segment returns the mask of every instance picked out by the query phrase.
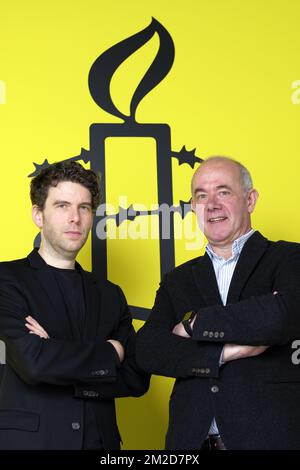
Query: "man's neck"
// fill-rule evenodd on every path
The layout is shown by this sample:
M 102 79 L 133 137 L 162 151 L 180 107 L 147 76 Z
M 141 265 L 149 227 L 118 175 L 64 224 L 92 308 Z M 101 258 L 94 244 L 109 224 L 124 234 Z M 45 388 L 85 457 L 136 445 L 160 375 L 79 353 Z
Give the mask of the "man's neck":
M 213 251 L 216 255 L 225 259 L 226 260 L 228 260 L 232 255 L 232 242 L 230 245 L 224 246 L 217 246 L 210 244 L 211 247 Z
M 216 255 L 223 258 L 227 260 L 232 257 L 233 253 L 233 245 L 237 240 L 241 240 L 242 237 L 244 237 L 244 244 L 249 236 L 251 236 L 254 231 L 251 227 L 250 227 L 248 231 L 238 237 L 233 241 L 223 245 L 213 244 L 215 243 L 209 242 L 209 243 L 212 250 Z
M 64 269 L 75 269 L 75 258 L 73 259 L 66 259 L 62 257 L 61 258 L 58 254 L 54 254 L 50 253 L 41 246 L 38 251 L 40 255 L 48 265 L 59 268 Z

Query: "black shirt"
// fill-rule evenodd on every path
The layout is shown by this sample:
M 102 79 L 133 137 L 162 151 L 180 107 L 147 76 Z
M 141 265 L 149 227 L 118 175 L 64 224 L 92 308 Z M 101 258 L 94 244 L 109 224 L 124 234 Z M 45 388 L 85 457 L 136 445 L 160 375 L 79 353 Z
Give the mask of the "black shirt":
M 78 340 L 83 340 L 83 334 L 85 326 L 86 314 L 86 306 L 83 280 L 80 271 L 75 269 L 65 269 L 49 266 L 54 274 L 60 291 L 64 300 L 66 310 L 68 314 L 70 326 L 72 330 L 73 337 Z M 103 449 L 103 445 L 96 418 L 93 401 L 92 399 L 84 401 L 84 417 L 83 440 L 83 449 L 94 449 L 98 450 Z

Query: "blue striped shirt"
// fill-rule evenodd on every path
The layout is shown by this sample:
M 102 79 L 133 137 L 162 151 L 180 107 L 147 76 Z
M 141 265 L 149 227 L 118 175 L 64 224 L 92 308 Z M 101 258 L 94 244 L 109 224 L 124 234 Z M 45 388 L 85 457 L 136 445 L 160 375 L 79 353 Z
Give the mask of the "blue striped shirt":
M 226 260 L 220 256 L 216 255 L 209 243 L 206 247 L 206 251 L 212 262 L 214 269 L 219 291 L 223 304 L 226 305 L 228 293 L 233 274 L 240 255 L 245 243 L 251 236 L 255 232 L 252 228 L 249 232 L 243 235 L 234 241 L 232 245 L 232 256 Z M 219 433 L 215 419 L 213 419 L 209 432 L 209 434 L 219 434 Z

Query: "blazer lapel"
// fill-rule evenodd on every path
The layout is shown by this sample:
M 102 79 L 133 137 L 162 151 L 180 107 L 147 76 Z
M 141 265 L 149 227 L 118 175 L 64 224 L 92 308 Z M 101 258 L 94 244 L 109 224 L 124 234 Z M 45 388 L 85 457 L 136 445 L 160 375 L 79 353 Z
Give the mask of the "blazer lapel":
M 206 305 L 211 305 L 222 304 L 217 284 L 217 282 L 213 266 L 211 260 L 206 252 L 205 255 L 198 260 L 192 269 L 195 282 L 197 286 L 199 292 L 203 298 Z
M 257 264 L 265 252 L 268 246 L 268 240 L 265 238 L 257 231 L 248 239 L 243 248 L 239 258 L 238 262 L 234 271 L 229 290 L 227 298 L 227 303 L 233 303 L 238 301 L 240 297 L 241 292 L 249 277 L 255 268 Z

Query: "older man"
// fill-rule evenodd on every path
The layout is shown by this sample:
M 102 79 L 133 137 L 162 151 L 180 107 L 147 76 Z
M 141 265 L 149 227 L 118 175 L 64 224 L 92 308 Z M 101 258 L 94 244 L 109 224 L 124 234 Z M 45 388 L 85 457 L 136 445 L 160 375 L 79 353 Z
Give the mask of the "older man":
M 139 333 L 137 344 L 138 363 L 148 372 L 177 378 L 170 401 L 170 414 L 166 445 L 170 449 L 300 449 L 300 368 L 292 363 L 292 341 L 300 336 L 300 246 L 295 243 L 269 241 L 251 227 L 251 217 L 258 195 L 252 184 L 251 176 L 245 167 L 232 159 L 223 157 L 211 157 L 198 168 L 192 179 L 192 207 L 208 242 L 205 255 L 187 262 L 166 275 L 159 289 L 151 316 Z

